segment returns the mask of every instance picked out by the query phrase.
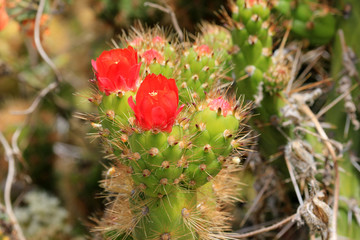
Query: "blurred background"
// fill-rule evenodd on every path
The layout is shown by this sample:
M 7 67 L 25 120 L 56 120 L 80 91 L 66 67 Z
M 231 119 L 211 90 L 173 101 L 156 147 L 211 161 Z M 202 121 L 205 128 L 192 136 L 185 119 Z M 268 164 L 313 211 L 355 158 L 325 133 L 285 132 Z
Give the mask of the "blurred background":
M 6 1 L 0 0 L 0 8 L 5 7 L 9 20 L 4 19 L 4 12 L 0 13 L 0 78 L 0 131 L 14 149 L 18 148 L 16 166 L 17 173 L 12 189 L 12 200 L 15 213 L 28 239 L 87 239 L 92 238 L 89 230 L 94 223 L 92 219 L 101 217 L 104 202 L 99 184 L 107 164 L 99 142 L 91 138 L 91 128 L 89 123 L 74 115 L 86 112 L 97 112 L 93 106 L 87 99 L 91 91 L 88 80 L 94 77 L 90 62 L 98 56 L 102 51 L 110 48 L 111 38 L 118 42 L 118 35 L 128 31 L 139 19 L 144 26 L 153 26 L 157 24 L 166 28 L 172 28 L 171 16 L 151 7 L 145 6 L 143 0 L 80 0 L 46 0 L 44 11 L 40 21 L 40 37 L 43 48 L 58 69 L 62 79 L 57 88 L 46 95 L 35 110 L 28 114 L 18 113 L 29 107 L 40 92 L 57 79 L 54 72 L 38 53 L 34 39 L 35 18 L 40 2 L 35 0 L 14 0 Z M 166 4 L 172 8 L 177 16 L 182 16 L 179 22 L 181 29 L 195 33 L 201 20 L 220 22 L 214 13 L 227 3 L 221 0 L 170 0 L 154 2 L 162 5 Z M 4 147 L 0 147 L 0 203 L 3 203 L 4 188 L 8 170 L 8 163 L 5 157 Z M 4 207 L 0 204 L 0 239 L 12 230 L 5 212 Z

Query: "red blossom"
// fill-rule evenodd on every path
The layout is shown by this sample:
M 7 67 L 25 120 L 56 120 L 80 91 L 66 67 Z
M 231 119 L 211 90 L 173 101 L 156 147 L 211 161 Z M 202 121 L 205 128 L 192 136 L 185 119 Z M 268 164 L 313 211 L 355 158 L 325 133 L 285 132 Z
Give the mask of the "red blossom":
M 113 49 L 109 51 L 103 51 L 96 61 L 92 60 L 92 65 L 95 71 L 95 74 L 97 78 L 97 83 L 99 90 L 107 94 L 113 93 L 117 93 L 121 91 L 127 91 L 131 90 L 135 92 L 139 74 L 141 63 L 138 63 L 138 56 L 136 51 L 130 46 L 128 48 L 120 49 Z
M 174 123 L 177 116 L 184 106 L 178 107 L 179 100 L 178 95 L 178 89 L 174 79 L 168 79 L 162 75 L 149 74 L 145 78 L 138 90 L 136 96 L 136 106 L 131 96 L 128 100 L 128 102 L 135 114 L 135 124 L 144 130 L 155 130 L 167 132 L 171 132 Z
M 7 13 L 6 8 L 5 9 L 6 4 L 5 0 L 0 0 L 0 31 L 4 29 L 6 26 L 9 20 L 9 17 Z
M 210 109 L 211 110 L 216 111 L 220 108 L 224 117 L 226 117 L 229 111 L 231 111 L 232 108 L 230 104 L 227 100 L 223 99 L 221 96 L 211 101 L 208 105 Z
M 153 49 L 152 49 L 145 51 L 142 55 L 143 59 L 144 57 L 145 62 L 147 65 L 151 64 L 154 59 L 156 59 L 157 62 L 162 62 L 164 59 L 164 57 L 157 51 Z
M 253 7 L 251 6 L 255 5 L 256 0 L 247 0 L 245 1 L 248 8 L 249 7 Z

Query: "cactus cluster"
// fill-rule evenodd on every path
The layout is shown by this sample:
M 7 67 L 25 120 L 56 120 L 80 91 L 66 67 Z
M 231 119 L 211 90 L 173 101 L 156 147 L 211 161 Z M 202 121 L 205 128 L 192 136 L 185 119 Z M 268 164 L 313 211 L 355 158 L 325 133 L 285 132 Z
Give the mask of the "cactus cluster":
M 297 79 L 299 67 L 295 55 L 296 48 L 302 45 L 286 45 L 283 38 L 278 49 L 272 50 L 272 38 L 276 38 L 276 34 L 272 31 L 273 27 L 269 27 L 269 18 L 279 16 L 278 21 L 289 20 L 287 25 L 291 31 L 289 39 L 294 37 L 307 40 L 310 44 L 304 44 L 305 48 L 328 43 L 333 37 L 336 30 L 335 11 L 328 5 L 319 1 L 299 1 L 283 0 L 270 2 L 259 0 L 241 0 L 231 5 L 232 15 L 232 21 L 227 21 L 230 27 L 234 47 L 233 54 L 234 69 L 236 76 L 237 94 L 245 94 L 247 99 L 253 99 L 257 107 L 255 110 L 258 116 L 254 117 L 251 125 L 260 134 L 258 142 L 263 162 L 281 152 L 282 157 L 271 165 L 278 169 L 281 176 L 290 173 L 295 193 L 290 190 L 289 194 L 296 194 L 299 202 L 298 212 L 298 222 L 304 220 L 310 228 L 312 234 L 320 233 L 323 237 L 333 239 L 336 231 L 351 237 L 356 236 L 357 227 L 355 223 L 346 229 L 340 220 L 338 229 L 335 229 L 337 220 L 335 214 L 329 205 L 325 192 L 327 188 L 333 187 L 338 188 L 336 181 L 337 170 L 332 173 L 327 165 L 323 163 L 315 156 L 324 155 L 335 162 L 343 156 L 326 153 L 320 153 L 322 149 L 329 148 L 315 136 L 322 131 L 308 124 L 309 119 L 316 122 L 315 115 L 309 108 L 317 98 L 327 91 L 324 87 L 311 89 L 310 85 L 300 86 L 306 80 Z M 320 67 L 314 60 L 314 52 L 310 51 L 303 58 L 299 58 L 301 64 Z M 341 163 L 347 168 L 353 182 L 357 183 L 356 176 L 348 165 L 350 161 L 347 156 L 346 163 Z M 355 127 L 357 121 L 352 107 L 348 115 Z M 331 181 L 323 176 L 316 175 L 320 172 L 324 172 L 333 177 Z M 349 107 L 353 106 L 350 94 L 345 99 Z M 317 81 L 322 78 L 314 72 L 311 81 Z M 344 193 L 340 189 L 340 199 L 354 194 Z M 340 181 L 349 180 L 340 173 Z M 276 14 L 269 17 L 270 10 L 275 10 Z M 303 87 L 309 91 L 300 91 Z M 260 39 L 259 43 L 251 40 Z M 303 60 L 307 57 L 313 60 Z M 285 162 L 288 168 L 283 168 Z M 264 61 L 266 52 L 269 53 Z M 299 134 L 296 130 L 302 129 Z M 300 188 L 296 185 L 300 183 Z M 269 30 L 265 31 L 267 26 Z
M 284 194 L 297 198 L 296 213 L 298 223 L 306 223 L 313 234 L 319 234 L 332 240 L 336 232 L 346 232 L 340 223 L 336 230 L 336 213 L 328 203 L 337 201 L 330 188 L 338 190 L 336 161 L 341 157 L 342 149 L 332 142 L 330 147 L 319 119 L 315 115 L 314 103 L 326 90 L 323 65 L 316 62 L 322 54 L 317 53 L 323 49 L 299 49 L 329 42 L 335 33 L 335 19 L 332 9 L 314 0 L 292 1 L 239 0 L 230 3 L 231 17 L 223 12 L 226 28 L 207 23 L 202 25 L 200 34 L 191 42 L 180 42 L 159 28 L 149 29 L 141 28 L 121 37 L 121 46 L 101 54 L 93 63 L 95 78 L 91 81 L 98 90 L 88 99 L 98 106 L 99 116 L 92 119 L 92 124 L 97 130 L 108 158 L 112 160 L 102 185 L 110 202 L 96 229 L 109 239 L 226 239 L 231 238 L 223 232 L 229 230 L 230 214 L 219 210 L 224 204 L 236 202 L 239 189 L 239 180 L 232 173 L 239 170 L 239 164 L 244 145 L 252 139 L 258 140 L 258 154 L 247 162 L 250 167 L 246 170 L 258 176 L 252 181 L 264 183 L 258 172 L 267 167 L 266 173 L 277 179 L 291 179 L 291 185 L 283 189 Z M 291 23 L 284 39 L 277 39 L 277 20 L 282 24 L 284 19 Z M 357 123 L 353 97 L 349 95 L 345 99 L 352 123 Z M 244 125 L 249 119 L 251 107 L 254 115 L 249 123 L 256 133 L 251 135 Z M 295 37 L 310 40 L 310 45 L 297 42 L 285 43 Z M 303 85 L 310 70 L 313 76 L 309 77 L 314 83 Z M 352 84 L 348 81 L 341 93 L 346 94 Z M 283 201 L 279 195 L 274 197 L 275 201 Z M 275 181 L 270 183 L 274 186 L 279 183 Z
M 207 45 L 200 43 L 201 35 L 196 44 L 185 43 L 180 47 L 158 29 L 149 29 L 145 35 L 140 30 L 122 38 L 122 47 L 103 52 L 97 59 L 92 61 L 95 77 L 92 81 L 98 90 L 88 99 L 98 106 L 99 115 L 92 123 L 102 141 L 106 152 L 112 161 L 103 184 L 107 193 L 113 199 L 97 229 L 108 239 L 180 239 L 211 239 L 216 236 L 226 238 L 222 231 L 229 228 L 229 215 L 218 210 L 221 204 L 234 202 L 238 193 L 239 182 L 234 180 L 233 172 L 238 170 L 240 160 L 238 154 L 242 151 L 247 140 L 243 125 L 248 120 L 250 107 L 234 97 L 223 97 L 217 87 L 221 82 L 222 65 L 216 61 L 225 56 L 218 54 Z

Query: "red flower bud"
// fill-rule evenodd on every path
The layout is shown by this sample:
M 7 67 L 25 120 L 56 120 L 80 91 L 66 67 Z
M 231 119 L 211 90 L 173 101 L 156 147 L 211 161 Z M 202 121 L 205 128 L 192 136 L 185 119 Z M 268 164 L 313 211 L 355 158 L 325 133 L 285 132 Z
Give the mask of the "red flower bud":
M 143 42 L 143 39 L 141 37 L 138 37 L 134 38 L 130 43 L 129 41 L 129 45 L 136 48 L 140 47 Z
M 139 74 L 141 63 L 138 63 L 138 56 L 136 51 L 130 46 L 128 48 L 120 49 L 113 49 L 109 51 L 103 51 L 99 57 L 96 61 L 92 60 L 92 65 L 95 71 L 95 74 L 97 78 L 97 83 L 99 90 L 107 94 L 114 93 L 121 91 L 127 91 L 131 90 L 135 92 Z
M 9 17 L 7 13 L 6 8 L 5 9 L 6 4 L 5 0 L 0 0 L 0 31 L 4 29 L 6 26 L 9 20 Z
M 136 96 L 136 106 L 131 96 L 128 100 L 128 102 L 135 114 L 136 121 L 134 123 L 144 130 L 156 130 L 170 132 L 177 116 L 184 106 L 178 107 L 179 100 L 178 95 L 178 89 L 174 79 L 168 79 L 162 75 L 149 74 L 144 80 L 139 87 Z
M 157 51 L 153 49 L 152 49 L 145 51 L 142 55 L 143 59 L 144 57 L 145 62 L 147 65 L 151 64 L 154 59 L 156 59 L 157 62 L 162 62 L 164 59 L 164 57 Z
M 210 109 L 210 110 L 217 111 L 219 110 L 217 109 L 221 109 L 221 111 L 224 117 L 226 117 L 229 111 L 231 111 L 232 108 L 229 102 L 221 97 L 218 97 L 218 98 L 211 101 L 208 105 Z
M 209 46 L 204 44 L 205 45 L 201 45 L 196 48 L 197 53 L 202 56 L 205 55 L 211 55 L 212 51 Z
M 152 42 L 154 45 L 158 44 L 162 44 L 166 41 L 165 40 L 163 37 L 159 36 L 155 36 L 152 40 Z

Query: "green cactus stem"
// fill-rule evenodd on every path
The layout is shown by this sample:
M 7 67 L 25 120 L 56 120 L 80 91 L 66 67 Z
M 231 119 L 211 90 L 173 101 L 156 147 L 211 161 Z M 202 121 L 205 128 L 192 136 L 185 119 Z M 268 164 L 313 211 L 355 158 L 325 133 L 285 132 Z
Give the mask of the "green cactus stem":
M 335 139 L 341 142 L 346 142 L 351 141 L 352 145 L 350 150 L 344 153 L 344 160 L 339 163 L 339 167 L 344 170 L 339 173 L 340 177 L 340 197 L 337 235 L 351 239 L 360 239 L 360 224 L 356 219 L 354 214 L 350 215 L 354 210 L 354 206 L 359 206 L 360 202 L 360 174 L 351 163 L 352 158 L 360 154 L 358 146 L 360 142 L 359 136 L 359 131 L 351 120 L 351 116 L 352 112 L 350 108 L 345 108 L 345 112 L 338 112 L 338 106 L 345 106 L 354 100 L 355 107 L 359 105 L 358 100 L 359 90 L 357 87 L 351 94 L 351 99 L 347 98 L 336 105 L 336 107 L 327 112 L 326 119 L 337 127 L 335 134 Z M 359 71 L 360 68 L 345 61 L 344 57 L 352 51 L 358 56 L 360 55 L 360 48 L 358 42 L 360 36 L 360 32 L 357 24 L 360 19 L 360 2 L 355 0 L 348 0 L 346 8 L 351 7 L 351 10 L 342 17 L 340 21 L 339 28 L 343 33 L 343 39 L 340 38 L 341 33 L 337 34 L 332 59 L 332 75 L 336 80 L 339 73 L 345 69 L 345 77 L 348 77 L 351 85 L 358 82 L 358 77 L 349 72 L 349 67 L 353 66 L 355 71 Z M 337 97 L 336 91 L 344 84 L 339 81 L 335 86 L 329 101 L 331 101 Z M 346 135 L 345 123 L 349 120 L 350 126 Z M 344 7 L 346 6 L 342 6 L 339 2 L 338 7 Z M 355 111 L 360 110 L 356 107 Z M 347 46 L 344 49 L 344 43 Z

